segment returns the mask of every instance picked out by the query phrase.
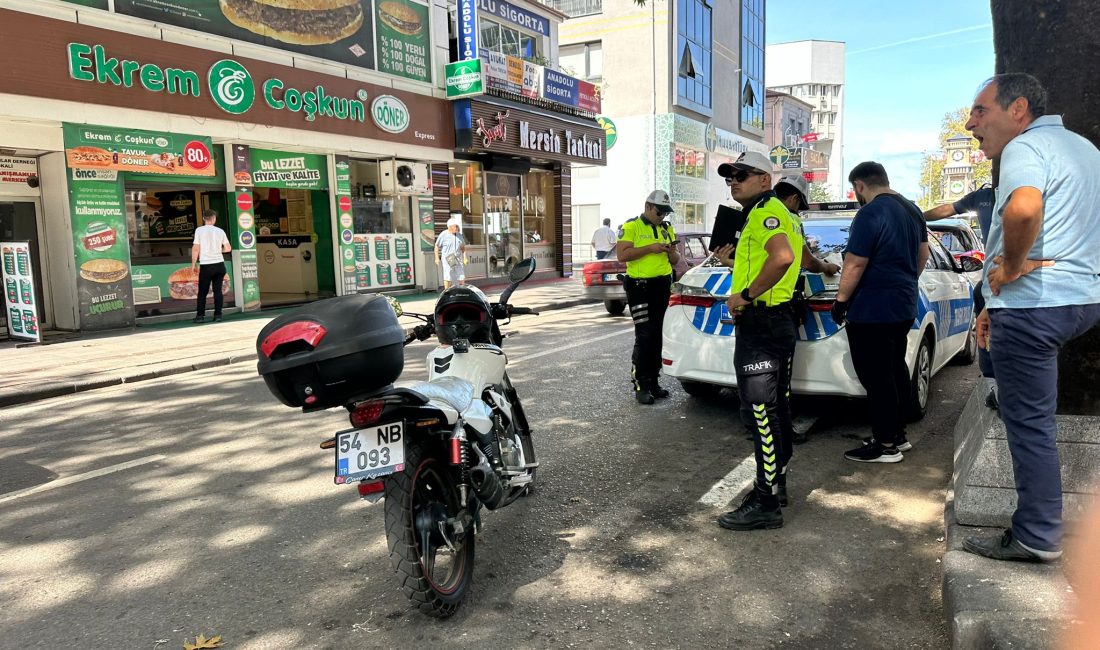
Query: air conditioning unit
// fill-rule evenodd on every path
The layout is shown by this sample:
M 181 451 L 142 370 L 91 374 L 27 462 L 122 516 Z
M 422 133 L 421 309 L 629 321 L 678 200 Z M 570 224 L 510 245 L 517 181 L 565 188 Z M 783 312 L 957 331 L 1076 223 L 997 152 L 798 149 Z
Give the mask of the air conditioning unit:
M 397 193 L 406 194 L 430 194 L 432 189 L 431 178 L 431 171 L 429 165 L 410 161 L 397 160 L 379 162 L 379 188 L 382 193 L 391 194 Z

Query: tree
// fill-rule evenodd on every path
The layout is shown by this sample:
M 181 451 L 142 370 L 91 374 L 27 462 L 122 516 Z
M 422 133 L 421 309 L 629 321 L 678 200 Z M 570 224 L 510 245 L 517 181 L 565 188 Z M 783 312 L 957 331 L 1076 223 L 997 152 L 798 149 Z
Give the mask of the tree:
M 824 203 L 831 202 L 833 198 L 827 187 L 825 185 L 818 183 L 811 183 L 809 189 L 809 202 L 818 203 Z
M 1100 76 L 1095 73 L 1100 65 L 1100 16 L 1094 0 L 991 0 L 997 72 L 1025 72 L 1037 77 L 1048 90 L 1048 113 L 1061 114 L 1067 127 L 1089 139 L 1095 145 L 1100 146 L 1100 117 L 1095 108 L 1100 98 Z M 1100 327 L 1067 346 L 1060 355 L 1059 371 L 1059 414 L 1100 415 L 1100 382 L 1095 381 L 1100 368 Z
M 925 153 L 922 160 L 921 180 L 919 206 L 926 210 L 943 202 L 943 170 L 946 163 L 943 152 L 949 139 L 961 135 L 969 136 L 969 132 L 964 128 L 969 116 L 969 108 L 964 107 L 948 113 L 944 115 L 939 136 L 939 150 Z M 991 181 L 991 161 L 984 159 L 974 166 L 973 177 L 975 188 Z M 978 144 L 976 140 L 970 139 L 970 152 L 978 152 Z

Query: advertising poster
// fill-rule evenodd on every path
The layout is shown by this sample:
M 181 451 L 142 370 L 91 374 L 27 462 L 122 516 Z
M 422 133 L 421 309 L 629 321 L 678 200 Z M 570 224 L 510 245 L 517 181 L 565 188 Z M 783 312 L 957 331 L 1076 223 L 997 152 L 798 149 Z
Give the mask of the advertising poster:
M 527 61 L 523 61 L 523 73 L 521 93 L 524 97 L 531 99 L 535 99 L 539 98 L 541 94 L 543 74 L 542 70 L 542 66 Z
M 445 66 L 445 80 L 447 99 L 453 99 L 484 94 L 484 80 L 482 70 L 483 59 L 473 59 L 450 63 Z
M 69 178 L 69 194 L 76 263 L 79 275 L 78 288 L 81 329 L 92 331 L 128 327 L 134 324 L 134 310 L 127 241 L 123 191 L 120 183 Z
M 63 126 L 67 166 L 74 170 L 86 170 L 93 173 L 85 175 L 74 173 L 74 178 L 107 180 L 111 177 L 98 172 L 133 172 L 164 175 L 212 177 L 218 173 L 211 151 L 212 145 L 210 137 L 163 133 L 66 123 Z
M 544 75 L 542 91 L 544 99 L 568 106 L 574 107 L 578 106 L 578 87 L 580 80 L 548 68 L 544 68 Z
M 252 190 L 252 169 L 250 146 L 237 144 L 231 147 L 231 165 L 232 175 L 228 183 L 234 203 L 232 213 L 235 217 L 232 229 L 231 245 L 237 251 L 240 267 L 240 282 L 243 298 L 242 307 L 243 311 L 255 311 L 260 309 L 261 303 L 258 266 L 257 261 L 254 198 Z
M 148 193 L 144 205 L 140 208 L 136 216 L 140 239 L 169 240 L 180 240 L 193 241 L 198 221 L 198 206 L 196 192 L 190 190 Z
M 35 294 L 33 273 L 29 242 L 0 242 L 0 255 L 2 255 L 2 268 L 0 274 L 4 284 L 4 307 L 10 337 L 40 342 L 41 336 L 37 314 L 37 298 Z
M 251 171 L 252 179 L 254 187 L 267 187 L 310 190 L 324 190 L 328 188 L 327 169 L 327 161 L 325 155 L 275 151 L 251 148 Z
M 423 82 L 431 82 L 432 73 L 431 68 L 429 15 L 427 7 L 408 0 L 382 0 L 376 6 L 377 38 L 377 69 L 381 72 Z
M 420 251 L 427 252 L 433 251 L 435 245 L 434 212 L 433 200 L 430 198 L 416 198 L 416 211 L 420 233 Z
M 340 268 L 344 294 L 351 294 L 370 287 L 370 277 L 368 272 L 365 279 L 360 278 L 362 272 L 368 270 L 369 259 L 359 260 L 358 245 L 348 237 L 341 236 L 339 242 Z M 337 155 L 335 159 L 335 181 L 334 186 L 338 231 L 351 234 L 353 225 L 351 189 L 351 169 L 348 157 Z
M 374 68 L 373 7 L 371 0 L 314 0 L 310 2 L 274 2 L 266 0 L 190 0 L 186 2 L 158 0 L 114 0 L 114 12 L 201 32 L 245 41 L 352 65 Z
M 155 313 L 183 312 L 195 309 L 198 290 L 198 273 L 193 271 L 190 263 L 179 264 L 132 266 L 131 273 L 135 307 L 140 311 Z M 226 305 L 232 305 L 234 300 L 232 271 L 227 269 L 227 273 L 221 287 L 216 288 L 223 293 Z M 212 304 L 215 287 L 211 287 L 208 293 L 207 306 Z

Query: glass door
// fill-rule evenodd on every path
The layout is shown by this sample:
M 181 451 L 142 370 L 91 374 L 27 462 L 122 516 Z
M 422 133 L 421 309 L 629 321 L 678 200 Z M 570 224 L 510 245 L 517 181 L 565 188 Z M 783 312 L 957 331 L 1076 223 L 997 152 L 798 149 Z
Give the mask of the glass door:
M 513 266 L 522 259 L 523 249 L 521 178 L 516 175 L 486 172 L 485 197 L 484 233 L 487 250 L 487 273 L 489 277 L 506 277 Z

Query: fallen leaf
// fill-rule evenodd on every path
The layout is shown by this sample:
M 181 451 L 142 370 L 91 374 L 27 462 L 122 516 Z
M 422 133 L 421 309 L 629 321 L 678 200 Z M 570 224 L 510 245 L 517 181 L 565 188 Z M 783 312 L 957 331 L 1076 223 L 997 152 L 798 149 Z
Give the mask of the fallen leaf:
M 197 636 L 194 644 L 184 643 L 184 650 L 207 650 L 222 647 L 223 644 L 220 635 L 216 635 L 208 639 L 203 635 L 201 634 Z

